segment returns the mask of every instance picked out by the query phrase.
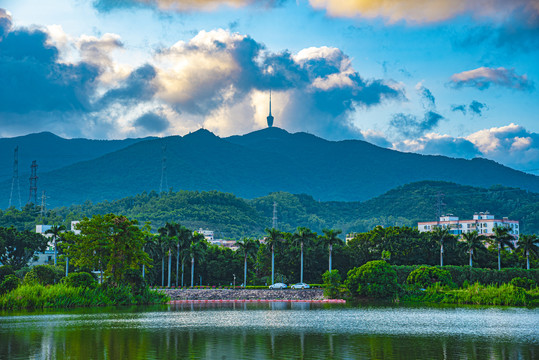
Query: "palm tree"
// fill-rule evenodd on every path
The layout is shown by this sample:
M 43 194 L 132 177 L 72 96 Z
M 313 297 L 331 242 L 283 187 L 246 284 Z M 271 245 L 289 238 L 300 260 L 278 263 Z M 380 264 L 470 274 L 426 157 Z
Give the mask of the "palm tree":
M 324 229 L 323 230 L 324 235 L 322 237 L 323 242 L 328 245 L 329 251 L 329 270 L 331 273 L 332 267 L 332 251 L 333 245 L 342 243 L 342 240 L 337 236 L 342 233 L 342 230 Z
M 530 268 L 529 257 L 530 253 L 536 257 L 539 257 L 539 237 L 536 235 L 521 235 L 518 241 L 518 247 L 522 249 L 526 255 L 527 267 L 528 271 Z
M 300 245 L 301 252 L 300 271 L 300 283 L 303 283 L 303 261 L 304 243 L 310 243 L 316 236 L 316 234 L 314 233 L 309 229 L 305 227 L 298 227 L 292 238 L 293 242 L 297 244 L 298 242 Z
M 440 246 L 440 266 L 443 266 L 443 264 L 444 242 L 452 238 L 452 236 L 450 233 L 448 228 L 446 228 L 442 229 L 441 227 L 437 227 L 431 232 L 431 236 Z
M 166 237 L 168 241 L 169 248 L 168 255 L 168 282 L 167 286 L 170 287 L 171 285 L 171 280 L 172 250 L 172 246 L 178 242 L 178 233 L 181 227 L 179 224 L 173 222 L 169 223 L 167 222 L 164 227 L 161 227 L 158 231 L 161 235 Z
M 469 263 L 470 267 L 473 267 L 472 257 L 473 257 L 474 250 L 478 249 L 484 246 L 483 241 L 485 238 L 485 236 L 479 234 L 477 230 L 474 230 L 474 231 L 466 233 L 463 234 L 463 238 L 465 246 L 466 249 L 469 254 Z
M 179 270 L 178 268 L 178 264 L 181 258 L 181 286 L 184 287 L 184 264 L 189 252 L 189 247 L 191 242 L 192 236 L 192 231 L 183 226 L 182 225 L 178 232 L 177 256 L 176 271 L 176 282 L 178 285 L 178 274 Z
M 283 234 L 279 231 L 274 228 L 269 229 L 267 228 L 266 227 L 265 231 L 267 234 L 265 241 L 271 248 L 272 256 L 272 279 L 271 283 L 274 284 L 274 276 L 275 272 L 274 263 L 274 255 L 275 245 L 279 243 L 279 242 L 283 240 Z
M 63 225 L 57 226 L 59 225 L 52 225 L 52 227 L 44 232 L 47 234 L 52 234 L 52 238 L 54 246 L 54 264 L 56 267 L 57 263 L 57 239 L 61 237 L 61 233 L 65 231 L 66 227 Z
M 194 284 L 194 271 L 195 259 L 202 260 L 204 256 L 206 248 L 206 244 L 204 236 L 195 232 L 192 239 L 189 249 L 189 255 L 191 258 L 191 288 Z
M 245 238 L 240 241 L 237 241 L 238 249 L 239 253 L 244 256 L 244 279 L 243 286 L 245 289 L 247 282 L 247 261 L 248 257 L 252 257 L 256 254 L 258 250 L 260 245 L 259 241 L 251 238 Z
M 515 248 L 514 243 L 514 238 L 509 232 L 509 228 L 501 226 L 495 226 L 493 229 L 494 235 L 490 236 L 492 242 L 497 245 L 498 251 L 498 270 L 501 270 L 501 250 L 508 246 L 511 250 Z

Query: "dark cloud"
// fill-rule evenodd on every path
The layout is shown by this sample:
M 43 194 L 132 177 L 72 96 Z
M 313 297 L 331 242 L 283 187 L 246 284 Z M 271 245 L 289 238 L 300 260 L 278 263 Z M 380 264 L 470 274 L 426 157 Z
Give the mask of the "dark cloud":
M 463 115 L 466 115 L 467 111 L 467 109 L 466 105 L 462 104 L 460 105 L 451 105 L 451 111 L 455 112 L 459 111 L 462 112 Z
M 152 84 L 152 80 L 156 77 L 156 71 L 154 67 L 148 64 L 146 64 L 136 69 L 130 74 L 126 80 L 122 82 L 122 86 L 108 91 L 99 101 L 96 109 L 101 109 L 111 105 L 112 104 L 120 104 L 127 105 L 133 102 L 142 102 L 151 100 L 157 90 L 156 86 Z
M 143 115 L 134 121 L 134 125 L 137 127 L 141 127 L 145 130 L 156 133 L 160 133 L 168 129 L 170 125 L 169 121 L 165 118 L 155 113 L 151 112 Z
M 485 104 L 475 100 L 473 100 L 468 107 L 469 110 L 474 114 L 481 116 L 483 111 L 483 110 L 487 110 L 489 108 Z
M 390 122 L 390 127 L 394 128 L 400 134 L 407 138 L 416 138 L 421 136 L 438 125 L 439 121 L 444 120 L 443 116 L 433 111 L 426 111 L 422 120 L 413 115 L 400 113 L 394 114 Z
M 466 115 L 468 111 L 473 115 L 475 115 L 482 116 L 483 112 L 483 111 L 488 110 L 488 106 L 484 103 L 482 103 L 476 100 L 474 100 L 468 105 L 463 104 L 457 105 L 451 105 L 451 111 L 455 112 L 460 111 L 464 115 Z
M 436 101 L 434 96 L 430 90 L 422 85 L 417 86 L 417 90 L 421 96 L 422 102 L 422 104 L 425 109 L 434 110 L 436 109 Z
M 420 152 L 424 154 L 450 156 L 460 158 L 471 158 L 482 155 L 476 146 L 471 142 L 462 138 L 455 138 L 447 136 L 435 138 L 426 140 L 423 148 Z
M 14 31 L 8 32 L 0 42 L 0 78 L 2 82 L 0 86 L 0 112 L 9 112 L 22 114 L 34 111 L 87 111 L 91 108 L 90 99 L 95 90 L 96 79 L 100 73 L 99 69 L 91 64 L 83 62 L 76 64 L 66 64 L 58 61 L 58 49 L 47 43 L 48 35 L 42 31 L 36 30 L 21 29 Z

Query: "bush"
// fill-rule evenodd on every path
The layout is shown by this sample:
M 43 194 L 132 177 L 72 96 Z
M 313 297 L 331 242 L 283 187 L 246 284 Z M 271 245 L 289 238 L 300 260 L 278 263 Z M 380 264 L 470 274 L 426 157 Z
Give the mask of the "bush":
M 5 276 L 1 282 L 0 283 L 0 295 L 2 295 L 11 291 L 15 289 L 19 286 L 20 282 L 20 279 L 14 275 L 10 274 L 10 275 Z
M 65 279 L 64 277 L 64 283 L 68 286 L 73 287 L 88 288 L 92 289 L 96 287 L 97 283 L 95 279 L 90 273 L 84 272 L 79 272 L 77 273 L 73 273 L 69 274 Z
M 0 283 L 2 283 L 6 276 L 10 275 L 14 275 L 15 273 L 12 266 L 10 265 L 3 265 L 5 266 L 0 266 Z
M 142 275 L 140 270 L 132 269 L 128 269 L 125 274 L 125 281 L 130 285 L 133 290 L 134 295 L 141 295 L 143 291 L 147 286 L 147 285 Z
M 51 285 L 59 281 L 63 277 L 63 272 L 61 268 L 56 266 L 50 265 L 36 265 L 26 274 L 24 279 L 25 283 L 31 284 L 36 282 L 43 285 Z
M 370 297 L 381 298 L 391 298 L 395 296 L 397 288 L 397 273 L 388 263 L 382 260 L 368 262 L 360 267 L 352 269 L 348 273 L 346 284 L 351 293 L 354 294 Z
M 517 277 L 512 279 L 509 283 L 515 287 L 519 287 L 528 290 L 529 290 L 537 285 L 536 284 L 534 280 L 526 278 Z
M 452 279 L 451 275 L 448 270 L 447 270 L 432 266 L 422 266 L 415 270 L 410 273 L 407 279 L 407 283 L 421 287 L 426 288 L 437 283 L 443 286 L 448 286 L 452 284 Z
M 341 285 L 341 277 L 337 269 L 331 271 L 327 270 L 323 275 L 324 288 L 323 292 L 325 297 L 332 299 L 337 298 L 340 293 L 339 289 Z

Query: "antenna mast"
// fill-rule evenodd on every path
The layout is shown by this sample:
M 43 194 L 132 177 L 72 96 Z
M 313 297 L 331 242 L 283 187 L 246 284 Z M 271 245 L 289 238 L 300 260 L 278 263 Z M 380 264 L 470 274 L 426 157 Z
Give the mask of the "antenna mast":
M 41 208 L 40 212 L 41 217 L 41 221 L 43 224 L 45 211 L 46 197 L 44 189 L 42 192 L 41 201 Z
M 38 177 L 37 174 L 37 170 L 38 164 L 37 166 L 36 160 L 33 160 L 31 166 L 31 175 L 29 179 L 30 183 L 28 204 L 29 203 L 33 202 L 34 206 L 37 202 L 37 181 Z
M 7 207 L 11 207 L 12 203 L 13 193 L 15 182 L 17 183 L 18 195 L 19 205 L 19 209 L 22 208 L 20 192 L 20 184 L 18 172 L 18 145 L 14 150 L 13 174 L 11 190 L 9 202 L 9 206 Z

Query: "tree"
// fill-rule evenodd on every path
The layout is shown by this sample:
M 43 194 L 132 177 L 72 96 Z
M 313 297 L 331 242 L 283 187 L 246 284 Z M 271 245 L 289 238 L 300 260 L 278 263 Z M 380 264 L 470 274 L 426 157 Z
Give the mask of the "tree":
M 178 242 L 177 255 L 177 259 L 181 260 L 181 286 L 184 287 L 184 264 L 186 259 L 189 254 L 189 247 L 191 242 L 192 236 L 192 231 L 183 226 L 182 225 L 178 232 Z M 177 273 L 178 271 L 178 263 L 177 265 Z M 177 281 L 178 283 L 178 278 Z
M 180 230 L 181 226 L 178 224 L 173 222 L 171 223 L 167 222 L 164 227 L 158 228 L 158 232 L 162 237 L 166 238 L 166 242 L 168 245 L 168 287 L 172 286 L 171 285 L 171 276 L 172 254 L 172 248 L 174 245 L 179 243 L 178 238 L 178 234 Z
M 431 233 L 431 235 L 432 239 L 436 241 L 440 246 L 440 266 L 443 266 L 444 242 L 448 240 L 453 238 L 453 237 L 450 233 L 448 228 L 446 228 L 442 229 L 441 227 L 437 227 Z
M 509 228 L 501 226 L 496 226 L 493 228 L 494 234 L 490 236 L 491 241 L 497 246 L 498 254 L 498 270 L 501 270 L 501 252 L 505 247 L 509 247 L 511 249 L 515 249 L 514 242 L 514 238 L 509 232 Z
M 235 243 L 238 245 L 238 251 L 244 258 L 244 278 L 243 287 L 247 286 L 247 260 L 250 256 L 251 258 L 256 254 L 258 250 L 260 245 L 259 241 L 251 238 L 245 238 Z
M 473 267 L 473 262 L 472 258 L 475 250 L 479 249 L 484 246 L 483 241 L 485 238 L 485 236 L 479 234 L 477 230 L 474 231 L 465 233 L 463 235 L 464 244 L 466 249 L 469 254 L 469 263 L 470 267 Z
M 95 215 L 91 218 L 85 218 L 79 222 L 78 228 L 81 232 L 79 236 L 71 233 L 66 234 L 70 239 L 70 244 L 66 251 L 76 266 L 95 268 L 101 271 L 102 281 L 105 276 L 114 284 L 120 283 L 129 269 L 136 269 L 143 265 L 149 265 L 150 259 L 143 249 L 146 236 L 146 231 L 150 229 L 148 224 L 139 229 L 137 220 L 130 220 L 120 215 L 108 214 L 106 215 Z
M 270 229 L 266 228 L 265 231 L 267 235 L 265 240 L 266 244 L 271 247 L 272 259 L 271 264 L 272 262 L 272 280 L 271 282 L 273 285 L 274 281 L 275 270 L 274 261 L 274 253 L 276 244 L 278 244 L 281 240 L 282 242 L 283 237 L 282 233 L 276 229 L 272 228 Z
M 203 259 L 207 247 L 206 244 L 205 239 L 203 235 L 195 232 L 192 239 L 189 249 L 189 255 L 191 258 L 191 287 L 195 286 L 194 285 L 194 273 L 195 259 L 199 259 L 199 261 Z
M 52 225 L 52 227 L 44 232 L 47 234 L 52 234 L 52 238 L 54 246 L 54 264 L 56 267 L 57 263 L 57 239 L 61 237 L 61 233 L 63 233 L 66 229 L 67 228 L 63 225 L 57 226 L 59 225 Z
M 324 229 L 323 230 L 324 235 L 322 237 L 324 243 L 328 245 L 329 253 L 329 272 L 333 271 L 332 270 L 332 253 L 333 245 L 337 244 L 341 244 L 343 242 L 339 237 L 338 239 L 338 235 L 342 233 L 342 230 Z
M 12 227 L 8 228 L 0 227 L 0 263 L 4 265 L 11 265 L 14 270 L 18 270 L 27 265 L 29 261 L 33 258 L 35 252 L 42 252 L 47 248 L 48 242 L 47 238 L 40 234 L 26 230 L 21 232 L 18 231 Z
M 527 267 L 528 271 L 530 268 L 530 264 L 529 259 L 530 253 L 536 257 L 539 257 L 539 237 L 536 235 L 521 235 L 519 239 L 517 244 L 519 248 L 523 251 L 526 257 Z
M 304 245 L 305 243 L 309 244 L 311 242 L 316 238 L 316 234 L 309 229 L 305 227 L 298 227 L 296 231 L 293 235 L 293 242 L 297 244 L 298 242 L 300 245 L 301 254 L 300 269 L 300 282 L 303 283 L 303 261 Z

